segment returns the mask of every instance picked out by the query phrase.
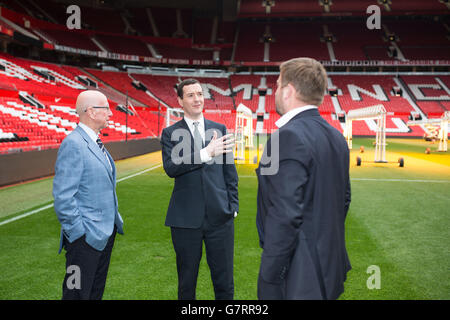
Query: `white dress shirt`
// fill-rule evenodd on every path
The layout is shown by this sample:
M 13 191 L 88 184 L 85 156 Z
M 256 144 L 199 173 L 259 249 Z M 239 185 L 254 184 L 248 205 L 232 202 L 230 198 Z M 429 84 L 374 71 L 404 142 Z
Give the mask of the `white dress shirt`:
M 203 114 L 199 120 L 193 120 L 185 116 L 184 119 L 188 126 L 193 137 L 195 128 L 194 123 L 195 121 L 199 122 L 199 123 L 197 127 L 199 131 L 201 137 L 203 141 L 203 145 L 205 145 L 206 144 L 205 139 L 205 130 L 204 119 Z M 200 152 L 200 158 L 202 162 L 203 163 L 207 162 L 213 159 L 209 156 L 204 147 Z M 234 218 L 236 218 L 238 214 L 237 212 L 234 212 Z
M 88 134 L 88 136 L 97 144 L 96 140 L 98 139 L 98 134 L 95 133 L 94 130 L 93 130 L 86 125 L 81 122 L 80 121 L 78 125 Z
M 194 135 L 194 131 L 195 129 L 194 122 L 199 122 L 198 126 L 197 127 L 198 129 L 203 142 L 203 146 L 204 144 L 206 148 L 205 137 L 205 128 L 203 114 L 199 120 L 193 120 L 184 116 L 184 120 L 188 126 L 193 137 Z M 210 161 L 212 158 L 207 153 L 205 148 L 203 148 L 200 152 L 200 160 L 204 163 Z
M 304 111 L 312 109 L 317 109 L 317 106 L 311 105 L 305 105 L 307 106 L 299 107 L 295 108 L 286 113 L 278 119 L 275 123 L 275 125 L 279 128 L 280 128 L 286 124 L 288 122 L 294 117 L 298 114 Z

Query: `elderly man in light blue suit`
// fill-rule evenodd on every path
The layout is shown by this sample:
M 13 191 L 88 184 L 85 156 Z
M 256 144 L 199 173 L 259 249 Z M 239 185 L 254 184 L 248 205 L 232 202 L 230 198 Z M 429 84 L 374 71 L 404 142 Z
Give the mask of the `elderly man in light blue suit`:
M 88 90 L 81 92 L 76 101 L 76 109 L 80 119 L 79 125 L 65 138 L 60 147 L 57 158 L 53 186 L 54 208 L 61 225 L 60 253 L 64 246 L 66 253 L 66 274 L 63 284 L 63 299 L 101 299 L 104 291 L 111 254 L 116 232 L 123 234 L 123 221 L 118 211 L 118 202 L 116 192 L 116 169 L 112 158 L 98 137 L 101 130 L 107 127 L 109 118 L 112 114 L 106 97 L 100 91 Z

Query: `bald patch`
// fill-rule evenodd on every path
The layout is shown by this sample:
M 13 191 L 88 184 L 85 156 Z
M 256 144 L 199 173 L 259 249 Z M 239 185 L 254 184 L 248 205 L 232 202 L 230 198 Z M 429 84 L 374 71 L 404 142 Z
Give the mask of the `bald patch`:
M 102 106 L 106 104 L 107 104 L 107 99 L 105 95 L 99 91 L 93 90 L 88 90 L 81 92 L 78 96 L 76 102 L 76 111 L 80 116 L 88 106 Z

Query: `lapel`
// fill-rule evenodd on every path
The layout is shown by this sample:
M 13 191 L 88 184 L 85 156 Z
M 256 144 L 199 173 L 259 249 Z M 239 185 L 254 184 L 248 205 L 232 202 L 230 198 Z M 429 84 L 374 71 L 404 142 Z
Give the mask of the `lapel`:
M 116 179 L 116 169 L 114 161 L 108 150 L 105 148 L 106 153 L 107 155 L 112 168 L 112 172 L 110 169 L 109 171 L 111 172 L 112 178 L 115 183 Z M 109 164 L 107 164 L 108 166 L 109 168 Z
M 209 129 L 213 128 L 212 124 L 213 123 L 205 118 L 204 119 L 205 137 L 205 146 L 207 146 L 210 142 L 212 138 L 212 130 L 210 134 L 208 131 Z
M 190 142 L 191 152 L 194 152 L 194 138 L 188 125 L 184 119 L 184 118 L 178 122 L 179 126 L 179 128 L 185 129 L 189 133 L 191 140 Z
M 221 130 L 217 127 L 214 122 L 204 118 L 205 132 L 205 146 L 207 146 L 210 142 L 211 141 L 213 136 L 213 132 L 216 131 L 217 133 L 218 138 L 220 138 L 222 134 Z
M 77 126 L 75 130 L 80 134 L 87 143 L 88 148 L 106 168 L 109 177 L 114 186 L 114 183 L 113 174 L 115 174 L 115 167 L 113 163 L 114 162 L 111 162 L 111 166 L 113 167 L 112 173 L 110 167 L 105 156 L 98 146 L 88 135 L 81 127 Z M 108 152 L 107 153 L 110 160 L 111 161 L 113 160 L 112 159 Z

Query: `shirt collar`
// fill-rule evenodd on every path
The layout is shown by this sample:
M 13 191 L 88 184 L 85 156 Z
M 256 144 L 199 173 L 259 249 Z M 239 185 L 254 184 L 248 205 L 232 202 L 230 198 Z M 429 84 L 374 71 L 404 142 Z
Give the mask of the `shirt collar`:
M 204 128 L 204 118 L 202 114 L 201 117 L 201 118 L 197 120 L 193 120 L 185 116 L 184 119 L 187 124 L 189 128 L 193 130 L 194 128 L 193 122 L 198 121 L 199 123 L 199 128 Z
M 279 128 L 280 128 L 290 121 L 290 120 L 298 114 L 304 111 L 312 109 L 317 109 L 317 106 L 311 105 L 305 105 L 307 106 L 299 107 L 295 108 L 286 113 L 278 119 L 275 123 L 275 125 Z
M 90 128 L 88 126 L 81 122 L 78 123 L 79 127 L 81 127 L 95 143 L 98 138 L 98 135 Z

